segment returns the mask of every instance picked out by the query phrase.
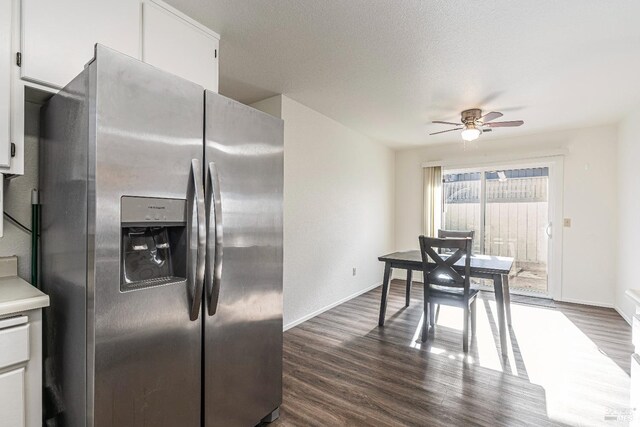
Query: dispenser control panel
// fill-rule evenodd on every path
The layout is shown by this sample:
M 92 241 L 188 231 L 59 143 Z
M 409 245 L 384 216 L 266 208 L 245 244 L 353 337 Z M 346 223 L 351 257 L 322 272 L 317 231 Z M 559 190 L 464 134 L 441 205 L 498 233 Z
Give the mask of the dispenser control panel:
M 186 222 L 186 200 L 182 199 L 170 199 L 124 196 L 121 200 L 121 222 L 124 224 L 139 224 L 151 222 L 157 222 L 178 224 Z

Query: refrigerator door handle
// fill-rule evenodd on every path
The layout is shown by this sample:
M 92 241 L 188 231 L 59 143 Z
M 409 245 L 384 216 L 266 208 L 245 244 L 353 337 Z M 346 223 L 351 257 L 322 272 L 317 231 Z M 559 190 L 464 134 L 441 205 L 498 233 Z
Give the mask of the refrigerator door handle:
M 193 243 L 189 242 L 189 250 L 195 249 L 195 272 L 190 278 L 193 283 L 189 284 L 193 290 L 191 301 L 190 314 L 190 318 L 193 322 L 198 319 L 201 309 L 205 268 L 206 246 L 206 222 L 205 203 L 203 195 L 202 174 L 202 170 L 200 160 L 196 159 L 192 159 L 191 164 L 191 177 L 187 194 L 188 211 L 187 213 L 191 223 L 189 229 L 189 233 L 192 233 L 193 227 L 193 210 L 195 204 L 196 216 L 196 243 L 195 248 Z
M 207 196 L 208 226 L 209 232 L 207 238 L 207 272 L 206 276 L 209 299 L 208 304 L 208 312 L 211 317 L 216 313 L 217 309 L 220 290 L 222 273 L 223 249 L 223 224 L 219 177 L 217 168 L 214 162 L 210 162 L 208 166 Z

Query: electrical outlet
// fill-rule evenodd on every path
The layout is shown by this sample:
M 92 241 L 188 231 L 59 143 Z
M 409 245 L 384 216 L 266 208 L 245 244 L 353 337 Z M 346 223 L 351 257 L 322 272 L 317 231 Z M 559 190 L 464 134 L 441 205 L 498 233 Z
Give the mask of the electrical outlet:
M 352 275 L 355 276 L 356 276 L 357 272 L 355 266 L 352 270 Z
M 563 221 L 563 226 L 567 228 L 570 228 L 571 226 L 571 218 L 564 218 Z

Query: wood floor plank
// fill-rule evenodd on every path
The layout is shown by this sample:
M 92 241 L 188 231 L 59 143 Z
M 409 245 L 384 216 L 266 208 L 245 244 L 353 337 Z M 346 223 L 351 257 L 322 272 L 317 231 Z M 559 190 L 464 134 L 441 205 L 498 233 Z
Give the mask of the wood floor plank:
M 432 426 L 603 425 L 606 408 L 628 409 L 630 358 L 632 352 L 630 327 L 614 310 L 516 297 L 512 299 L 513 327 L 510 331 L 509 359 L 500 358 L 495 303 L 492 294 L 481 294 L 478 306 L 478 332 L 467 355 L 462 353 L 462 314 L 444 307 L 434 334 L 428 343 L 420 343 L 417 333 L 422 314 L 422 286 L 418 283 L 413 287 L 410 307 L 404 307 L 404 281 L 392 281 L 387 308 L 387 319 L 384 327 L 377 326 L 381 288 L 377 288 L 291 329 L 284 334 L 283 401 L 280 418 L 271 426 Z

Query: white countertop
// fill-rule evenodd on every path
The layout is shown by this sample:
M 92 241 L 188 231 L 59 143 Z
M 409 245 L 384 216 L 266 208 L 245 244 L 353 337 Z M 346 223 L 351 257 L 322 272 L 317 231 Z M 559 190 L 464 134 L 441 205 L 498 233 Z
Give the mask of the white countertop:
M 27 282 L 16 276 L 11 277 L 0 277 L 0 316 L 13 313 L 42 308 L 49 306 L 49 297 L 45 294 Z
M 640 289 L 628 289 L 625 293 L 627 297 L 631 299 L 635 304 L 640 306 Z

